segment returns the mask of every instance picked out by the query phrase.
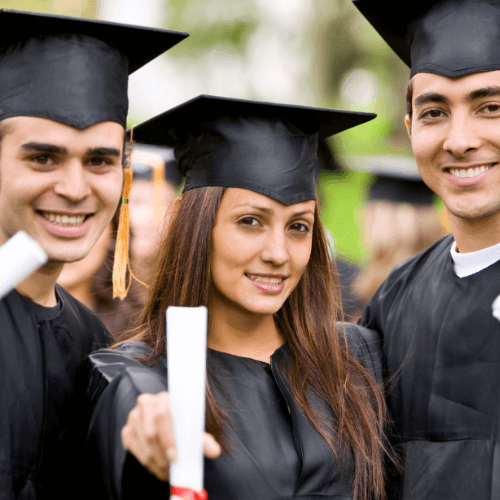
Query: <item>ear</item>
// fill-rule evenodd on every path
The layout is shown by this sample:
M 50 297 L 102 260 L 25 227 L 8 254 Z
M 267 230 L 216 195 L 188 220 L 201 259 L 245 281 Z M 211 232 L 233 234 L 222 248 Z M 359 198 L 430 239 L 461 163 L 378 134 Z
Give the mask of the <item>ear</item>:
M 408 134 L 411 139 L 411 126 L 412 122 L 411 119 L 409 115 L 406 115 L 405 118 L 405 123 L 407 131 Z

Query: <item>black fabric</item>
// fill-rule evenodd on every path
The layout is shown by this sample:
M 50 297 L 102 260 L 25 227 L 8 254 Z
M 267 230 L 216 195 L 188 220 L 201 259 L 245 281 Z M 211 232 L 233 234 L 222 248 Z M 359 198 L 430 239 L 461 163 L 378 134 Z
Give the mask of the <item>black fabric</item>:
M 221 186 L 248 189 L 268 196 L 287 205 L 308 200 L 315 199 L 315 173 L 318 163 L 318 140 L 373 119 L 375 115 L 371 114 L 225 98 L 201 95 L 134 128 L 133 137 L 138 143 L 173 146 L 179 169 L 185 180 L 184 191 L 201 186 Z
M 450 77 L 456 77 L 478 72 L 491 71 L 500 69 L 500 5 L 497 1 L 487 0 L 447 0 L 443 1 L 427 0 L 407 4 L 403 10 L 400 3 L 390 0 L 382 3 L 371 0 L 353 0 L 355 4 L 386 41 L 411 69 L 411 76 L 420 72 L 434 73 Z
M 87 405 L 84 390 L 80 377 L 80 370 L 84 357 L 94 350 L 109 344 L 110 337 L 104 327 L 92 313 L 58 286 L 58 293 L 62 303 L 61 311 L 57 316 L 38 325 L 24 299 L 14 290 L 0 301 L 0 490 L 0 500 L 60 500 L 86 498 L 82 490 L 86 473 L 86 465 L 83 461 L 83 429 Z
M 62 309 L 62 302 L 59 296 L 57 296 L 57 304 L 54 306 L 46 307 L 34 302 L 26 296 L 20 295 L 21 299 L 24 303 L 25 307 L 29 310 L 32 315 L 37 323 L 38 325 L 46 320 L 50 320 L 55 318 L 59 313 Z
M 45 118 L 80 129 L 105 121 L 117 122 L 125 128 L 128 105 L 127 87 L 128 83 L 128 74 L 185 38 L 188 34 L 94 21 L 55 16 L 0 10 L 0 120 L 17 116 L 25 116 Z M 157 47 L 144 47 L 143 42 L 155 42 Z
M 335 262 L 338 274 L 341 296 L 343 312 L 347 321 L 351 321 L 352 318 L 358 318 L 361 313 L 362 305 L 360 301 L 357 297 L 353 288 L 353 282 L 361 270 L 358 266 L 340 257 L 335 256 Z
M 454 271 L 450 253 L 453 238 L 449 235 L 422 253 L 397 266 L 367 305 L 361 323 L 376 330 L 382 338 L 385 375 L 390 384 L 387 399 L 396 427 L 392 439 L 403 458 L 404 474 L 395 473 L 388 485 L 390 499 L 433 500 L 491 500 L 500 498 L 500 449 L 499 444 L 500 418 L 500 322 L 492 316 L 492 303 L 500 292 L 500 261 L 469 277 L 459 278 Z
M 205 459 L 205 484 L 210 500 L 263 500 L 299 498 L 303 500 L 316 499 L 352 500 L 352 486 L 353 463 L 347 455 L 342 471 L 320 436 L 292 400 L 288 379 L 286 375 L 291 356 L 286 343 L 271 356 L 271 364 L 210 350 L 208 354 L 208 368 L 216 401 L 230 414 L 231 422 L 226 427 L 232 449 L 230 454 L 224 452 L 215 460 Z M 92 402 L 93 410 L 88 439 L 88 463 L 95 463 L 102 476 L 102 484 L 95 485 L 96 491 L 106 490 L 106 498 L 118 499 L 139 498 L 146 492 L 153 498 L 168 495 L 169 484 L 162 483 L 146 472 L 131 455 L 126 453 L 121 444 L 120 431 L 141 392 L 157 393 L 167 389 L 165 359 L 153 369 L 144 368 L 135 358 L 144 357 L 149 350 L 142 344 L 127 342 L 118 350 L 103 350 L 91 356 L 87 363 L 89 378 L 88 392 Z M 346 324 L 349 347 L 353 355 L 375 376 L 379 379 L 378 340 L 374 333 L 352 324 Z M 312 405 L 328 418 L 330 411 L 323 402 L 311 394 Z

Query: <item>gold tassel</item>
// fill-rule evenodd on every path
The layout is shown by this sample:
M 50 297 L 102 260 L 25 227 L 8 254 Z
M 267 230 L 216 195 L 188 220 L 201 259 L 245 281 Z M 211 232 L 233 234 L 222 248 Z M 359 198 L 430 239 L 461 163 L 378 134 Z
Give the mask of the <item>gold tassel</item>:
M 116 242 L 113 270 L 113 298 L 118 297 L 123 300 L 126 296 L 131 285 L 131 280 L 127 287 L 126 280 L 126 275 L 129 268 L 129 205 L 128 201 L 133 179 L 133 174 L 131 166 L 131 156 L 132 146 L 128 154 L 127 165 L 124 173 L 125 177 L 122 198 Z M 133 135 L 133 127 L 130 134 L 130 145 L 132 145 Z

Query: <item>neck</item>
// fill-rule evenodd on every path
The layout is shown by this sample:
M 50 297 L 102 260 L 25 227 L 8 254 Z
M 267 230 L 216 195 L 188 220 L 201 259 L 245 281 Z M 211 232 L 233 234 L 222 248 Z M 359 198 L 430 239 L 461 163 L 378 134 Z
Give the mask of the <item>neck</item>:
M 453 235 L 460 253 L 468 253 L 484 249 L 500 243 L 500 213 L 495 213 L 489 216 L 476 219 L 462 219 L 454 216 L 448 211 L 449 221 Z
M 270 358 L 274 351 L 283 344 L 284 340 L 276 325 L 272 315 L 262 315 L 250 313 L 246 311 L 230 309 L 213 300 L 209 307 L 210 315 L 208 338 L 208 347 L 219 351 L 263 361 L 270 363 Z
M 82 303 L 92 311 L 95 311 L 95 303 L 92 292 L 91 287 L 91 280 L 85 280 L 85 281 L 77 283 L 73 286 L 64 286 L 64 289 L 69 293 L 75 298 Z
M 61 263 L 49 262 L 48 263 L 19 284 L 15 288 L 20 294 L 29 298 L 40 305 L 47 307 L 55 306 L 57 304 L 57 300 L 55 292 L 55 284 L 64 264 Z

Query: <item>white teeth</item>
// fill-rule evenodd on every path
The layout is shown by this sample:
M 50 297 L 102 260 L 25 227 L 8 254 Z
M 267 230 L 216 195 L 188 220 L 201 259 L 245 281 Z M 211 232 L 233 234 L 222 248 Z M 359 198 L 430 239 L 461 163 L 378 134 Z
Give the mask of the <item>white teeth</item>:
M 252 275 L 248 275 L 249 278 L 256 281 L 264 283 L 273 284 L 280 284 L 283 280 L 283 278 L 274 278 L 259 276 Z
M 476 167 L 464 169 L 450 168 L 449 171 L 450 174 L 456 177 L 465 178 L 474 177 L 479 175 L 491 169 L 493 165 L 484 165 Z
M 40 212 L 42 216 L 51 222 L 58 225 L 67 226 L 77 226 L 82 225 L 84 221 L 86 216 L 84 215 L 79 215 L 71 216 L 52 213 L 44 212 Z

